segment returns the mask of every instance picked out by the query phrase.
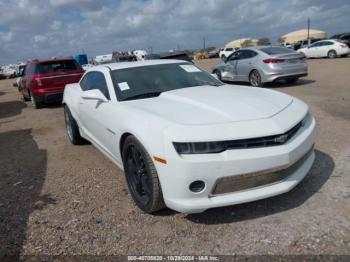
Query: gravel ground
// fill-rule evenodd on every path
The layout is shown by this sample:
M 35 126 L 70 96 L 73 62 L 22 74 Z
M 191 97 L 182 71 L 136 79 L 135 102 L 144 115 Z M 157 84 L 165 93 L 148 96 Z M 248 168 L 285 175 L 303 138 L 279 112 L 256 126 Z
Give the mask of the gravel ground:
M 209 210 L 203 214 L 187 215 L 165 210 L 152 215 L 142 213 L 133 203 L 127 189 L 123 173 L 96 149 L 92 145 L 72 146 L 68 141 L 64 129 L 63 108 L 59 105 L 34 110 L 29 103 L 23 102 L 12 84 L 15 80 L 0 80 L 0 258 L 7 254 L 38 255 L 78 254 L 104 255 L 115 254 L 256 254 L 350 254 L 350 109 L 350 58 L 309 60 L 310 75 L 293 86 L 278 82 L 267 87 L 299 97 L 308 103 L 317 120 L 318 132 L 316 147 L 316 161 L 309 175 L 291 192 L 275 197 L 251 203 Z M 202 60 L 196 64 L 208 70 L 217 60 Z

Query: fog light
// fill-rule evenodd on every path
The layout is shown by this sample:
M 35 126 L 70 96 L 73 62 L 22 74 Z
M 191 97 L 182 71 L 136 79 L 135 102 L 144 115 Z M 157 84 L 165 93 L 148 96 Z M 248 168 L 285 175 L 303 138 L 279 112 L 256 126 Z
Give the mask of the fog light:
M 205 183 L 202 181 L 198 180 L 193 182 L 189 185 L 189 189 L 193 192 L 198 193 L 204 190 L 205 186 Z

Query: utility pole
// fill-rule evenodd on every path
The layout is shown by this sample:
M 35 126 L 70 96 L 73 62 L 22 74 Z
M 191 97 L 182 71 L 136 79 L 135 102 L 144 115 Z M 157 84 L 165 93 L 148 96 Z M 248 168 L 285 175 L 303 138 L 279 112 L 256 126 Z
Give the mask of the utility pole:
M 206 46 L 206 39 L 207 38 L 203 37 L 203 50 L 205 50 Z
M 308 18 L 307 23 L 307 33 L 308 47 L 310 44 L 310 18 Z

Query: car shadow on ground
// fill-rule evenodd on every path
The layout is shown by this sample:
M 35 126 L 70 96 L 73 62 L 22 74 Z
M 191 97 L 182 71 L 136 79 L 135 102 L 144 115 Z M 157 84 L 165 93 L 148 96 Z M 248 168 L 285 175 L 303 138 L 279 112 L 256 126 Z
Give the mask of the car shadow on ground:
M 284 81 L 279 81 L 267 83 L 264 84 L 263 88 L 278 88 L 285 87 L 300 86 L 315 83 L 313 82 L 317 82 L 315 80 L 307 79 L 299 79 L 297 82 L 293 83 L 288 83 Z M 233 82 L 223 81 L 224 83 L 232 85 L 241 85 L 249 87 L 251 86 L 249 82 Z
M 6 92 L 4 92 L 0 91 L 0 96 L 2 96 L 6 94 Z
M 189 214 L 185 218 L 195 223 L 204 224 L 222 224 L 243 221 L 267 216 L 286 211 L 300 206 L 311 197 L 315 194 L 319 192 L 322 187 L 330 177 L 335 167 L 334 159 L 330 155 L 315 149 L 316 158 L 312 168 L 309 173 L 299 185 L 289 192 L 281 195 L 270 198 L 248 203 L 226 207 L 210 209 L 200 214 Z
M 22 111 L 26 106 L 26 105 L 24 102 L 20 101 L 9 101 L 7 102 L 1 102 L 0 105 L 0 119 L 14 116 L 20 114 Z
M 39 149 L 31 134 L 31 129 L 25 129 L 0 133 L 0 230 L 0 260 L 18 261 L 26 237 L 28 220 L 30 215 L 33 211 L 43 209 L 46 205 L 55 203 L 54 199 L 48 195 L 41 194 L 46 175 L 47 161 L 47 154 L 46 150 Z

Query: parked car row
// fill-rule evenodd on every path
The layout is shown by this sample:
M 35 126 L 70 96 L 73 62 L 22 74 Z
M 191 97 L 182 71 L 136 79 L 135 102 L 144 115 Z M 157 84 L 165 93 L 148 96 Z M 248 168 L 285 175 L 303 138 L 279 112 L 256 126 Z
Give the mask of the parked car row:
M 315 140 L 315 120 L 309 112 L 306 104 L 296 98 L 270 90 L 225 84 L 213 76 L 186 60 L 158 59 L 121 63 L 100 64 L 84 70 L 71 56 L 46 60 L 34 60 L 27 63 L 19 84 L 19 89 L 25 100 L 31 100 L 34 107 L 38 109 L 44 102 L 63 101 L 67 135 L 71 143 L 75 145 L 89 141 L 125 172 L 128 188 L 135 203 L 143 212 L 152 213 L 166 207 L 185 213 L 198 213 L 210 208 L 249 202 L 287 192 L 297 185 L 309 171 L 315 158 L 313 147 Z M 305 59 L 302 55 L 281 47 L 241 48 L 228 57 L 218 69 L 222 70 L 218 78 L 233 79 L 245 75 L 251 63 L 260 65 L 259 72 L 264 72 L 260 82 L 278 77 L 294 79 L 308 72 Z

